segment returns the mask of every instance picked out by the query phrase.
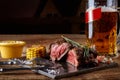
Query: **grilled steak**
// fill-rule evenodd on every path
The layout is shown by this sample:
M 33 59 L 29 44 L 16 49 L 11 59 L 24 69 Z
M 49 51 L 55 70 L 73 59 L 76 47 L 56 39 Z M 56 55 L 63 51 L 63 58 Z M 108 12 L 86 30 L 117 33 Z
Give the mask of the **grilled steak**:
M 63 39 L 59 40 L 58 40 L 50 44 L 50 49 L 49 47 L 50 51 L 50 59 L 53 61 L 61 61 L 59 60 L 63 59 L 63 61 L 69 63 L 74 66 L 77 67 L 81 66 L 86 67 L 96 66 L 98 64 L 94 61 L 96 61 L 97 54 L 96 50 L 93 49 L 86 46 L 81 45 L 83 46 L 81 46 L 75 42 L 72 41 L 68 39 L 65 40 Z
M 67 55 L 66 63 L 67 62 L 71 64 L 76 67 L 82 66 L 85 67 L 90 67 L 95 66 L 98 64 L 94 61 L 96 61 L 97 53 L 93 50 L 89 49 L 89 53 L 86 57 L 84 52 L 85 50 L 86 49 L 82 48 L 75 47 L 70 50 L 69 51 Z
M 60 40 L 56 42 L 55 42 L 50 45 L 50 57 L 52 61 L 59 61 L 69 50 L 71 45 L 69 43 L 62 41 L 64 40 Z
M 66 62 L 67 62 L 77 67 L 80 65 L 81 65 L 81 63 L 83 56 L 83 49 L 82 48 L 78 48 L 76 47 L 70 50 L 69 51 L 67 55 L 67 57 Z

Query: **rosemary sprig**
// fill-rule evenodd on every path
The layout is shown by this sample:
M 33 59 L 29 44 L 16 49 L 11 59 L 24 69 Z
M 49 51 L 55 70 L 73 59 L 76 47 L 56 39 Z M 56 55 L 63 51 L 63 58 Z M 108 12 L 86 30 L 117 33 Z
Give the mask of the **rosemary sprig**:
M 81 44 L 79 44 L 79 43 L 72 40 L 66 37 L 65 37 L 62 35 L 61 37 L 66 41 L 70 43 L 74 46 L 76 47 L 80 47 L 84 49 L 84 50 L 83 54 L 85 58 L 88 57 L 89 57 L 89 47 L 88 46 L 84 46 Z
M 86 46 L 84 48 L 84 57 L 89 57 L 89 48 L 90 47 Z
M 79 44 L 79 43 L 72 40 L 66 37 L 65 37 L 62 35 L 61 37 L 65 40 L 73 45 L 73 46 L 78 47 L 83 47 L 83 45 Z

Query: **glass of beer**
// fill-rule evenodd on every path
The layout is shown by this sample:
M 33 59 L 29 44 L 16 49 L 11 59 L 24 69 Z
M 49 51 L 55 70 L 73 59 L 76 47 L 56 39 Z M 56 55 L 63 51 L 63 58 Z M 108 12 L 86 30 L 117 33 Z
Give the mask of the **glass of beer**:
M 118 11 L 117 9 L 118 5 L 118 1 L 116 0 L 87 0 L 86 5 L 86 9 L 85 20 L 86 24 L 85 29 L 85 33 L 87 37 L 87 44 L 90 46 L 95 48 L 99 54 L 112 55 L 116 55 L 117 53 L 117 35 L 118 31 L 117 33 L 118 25 Z

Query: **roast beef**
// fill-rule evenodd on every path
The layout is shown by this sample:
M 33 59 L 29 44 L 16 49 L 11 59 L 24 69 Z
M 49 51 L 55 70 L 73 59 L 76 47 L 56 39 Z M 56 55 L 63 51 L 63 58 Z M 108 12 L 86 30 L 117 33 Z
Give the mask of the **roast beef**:
M 98 66 L 97 58 L 98 54 L 97 51 L 91 48 L 90 47 L 88 52 L 89 54 L 87 56 L 83 56 L 82 62 L 82 66 L 85 67 L 91 67 Z
M 94 66 L 98 65 L 97 64 L 96 60 L 97 54 L 96 50 L 93 49 L 88 47 L 89 46 L 85 46 L 81 45 L 80 44 L 73 41 L 67 38 L 62 37 L 65 39 L 61 39 L 54 42 L 50 44 L 49 50 L 50 48 L 50 52 L 49 56 L 50 54 L 50 59 L 53 61 L 61 61 L 59 60 L 63 59 L 63 61 L 69 63 L 74 66 L 77 67 L 81 66 L 86 67 L 91 66 L 89 67 Z
M 93 49 L 88 49 L 88 51 L 89 51 L 87 55 L 85 55 L 85 48 L 77 47 L 75 47 L 70 50 L 69 51 L 67 55 L 67 57 L 66 62 L 67 62 L 76 67 L 82 66 L 83 67 L 92 67 L 97 65 L 96 60 L 97 55 L 96 51 L 92 50 Z
M 61 59 L 69 50 L 71 45 L 69 44 L 71 43 L 68 43 L 63 40 L 58 40 L 58 41 L 51 44 L 50 47 L 50 57 L 52 61 L 57 61 L 61 60 Z
M 67 62 L 71 64 L 76 67 L 79 67 L 77 66 L 81 65 L 81 63 L 83 56 L 83 50 L 84 49 L 75 47 L 70 50 L 69 51 L 67 55 L 66 63 Z

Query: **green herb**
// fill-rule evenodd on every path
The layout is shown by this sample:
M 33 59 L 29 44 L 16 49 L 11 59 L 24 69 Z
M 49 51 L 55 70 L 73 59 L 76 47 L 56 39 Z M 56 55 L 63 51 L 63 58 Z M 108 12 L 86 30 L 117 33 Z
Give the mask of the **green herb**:
M 89 57 L 89 47 L 88 46 L 84 46 L 81 44 L 79 44 L 79 43 L 72 40 L 66 37 L 65 37 L 62 35 L 61 37 L 67 42 L 68 42 L 74 46 L 76 47 L 80 47 L 84 49 L 84 53 L 83 51 L 84 57 Z
M 84 57 L 89 57 L 89 47 L 85 46 L 84 49 Z
M 67 41 L 65 42 L 71 43 L 73 46 L 78 47 L 84 47 L 82 45 L 77 42 L 74 41 L 66 37 L 65 37 L 62 35 L 61 37 L 65 40 Z

